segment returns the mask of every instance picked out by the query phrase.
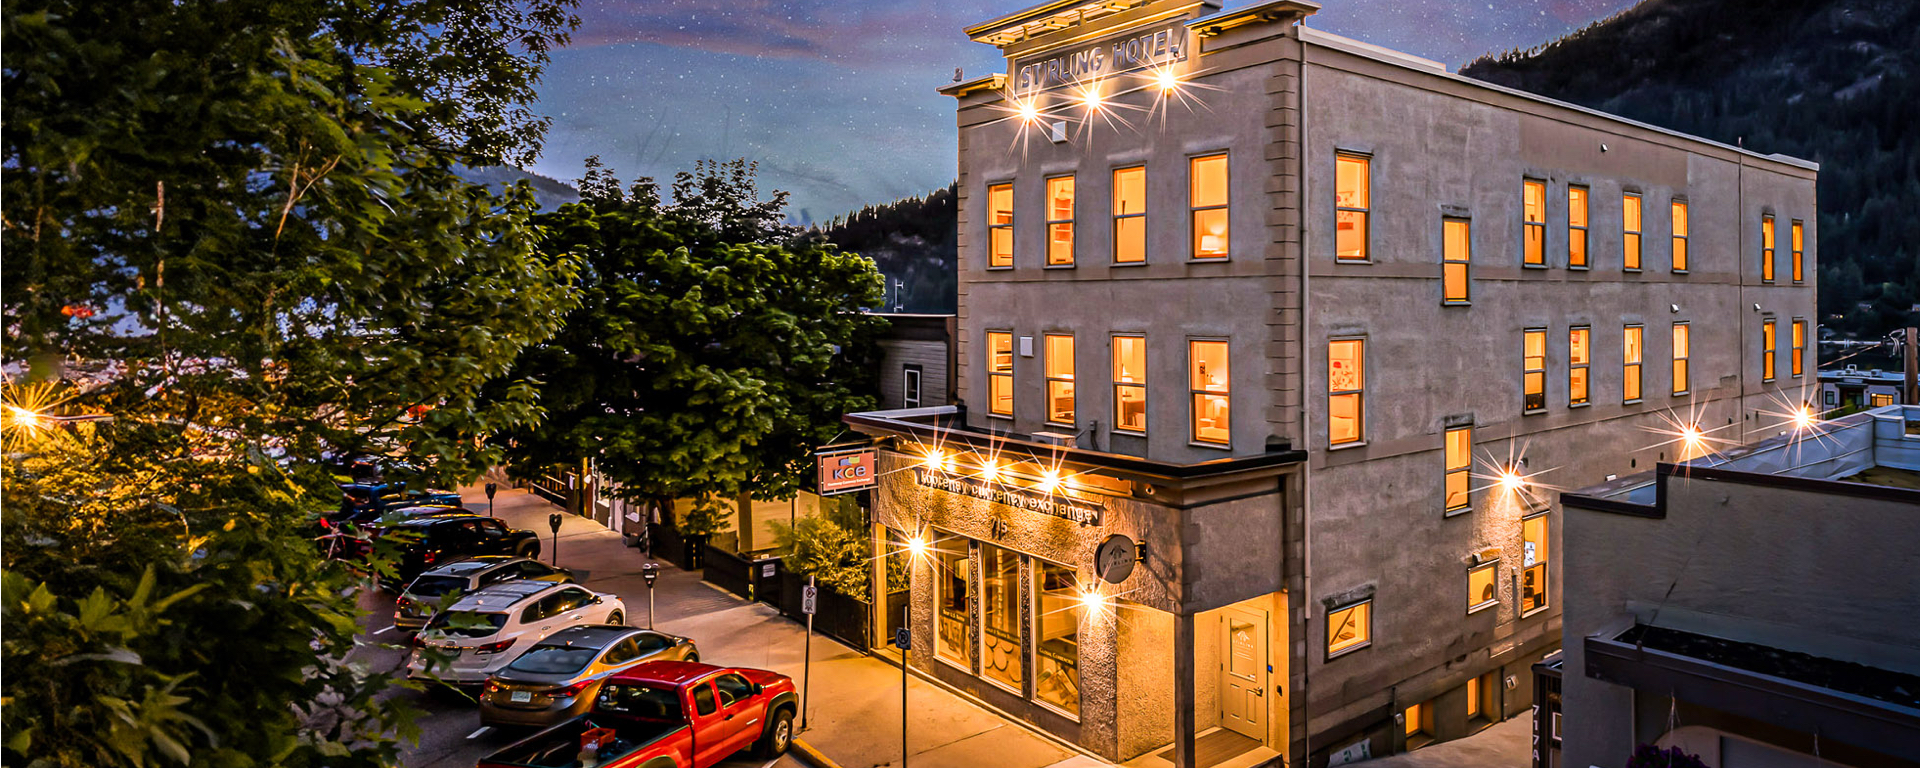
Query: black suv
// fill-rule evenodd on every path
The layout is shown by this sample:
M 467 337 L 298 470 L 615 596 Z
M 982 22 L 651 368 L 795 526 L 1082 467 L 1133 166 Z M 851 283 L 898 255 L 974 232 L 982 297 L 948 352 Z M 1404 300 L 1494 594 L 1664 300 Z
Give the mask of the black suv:
M 385 527 L 381 533 L 381 537 L 398 542 L 397 574 L 390 578 L 383 578 L 382 586 L 391 591 L 396 591 L 425 571 L 453 561 L 478 555 L 507 555 L 536 559 L 541 548 L 536 532 L 510 528 L 496 518 L 451 514 L 406 519 Z

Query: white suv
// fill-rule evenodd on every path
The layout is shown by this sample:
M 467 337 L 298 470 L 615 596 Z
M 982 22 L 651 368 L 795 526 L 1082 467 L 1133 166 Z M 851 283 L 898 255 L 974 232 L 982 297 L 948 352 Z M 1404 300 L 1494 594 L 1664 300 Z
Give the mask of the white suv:
M 434 617 L 413 640 L 414 649 L 408 660 L 409 678 L 430 679 L 461 685 L 478 685 L 548 635 L 568 627 L 593 624 L 623 625 L 625 614 L 623 601 L 611 594 L 596 593 L 578 585 L 536 581 L 510 581 L 489 586 L 465 596 Z

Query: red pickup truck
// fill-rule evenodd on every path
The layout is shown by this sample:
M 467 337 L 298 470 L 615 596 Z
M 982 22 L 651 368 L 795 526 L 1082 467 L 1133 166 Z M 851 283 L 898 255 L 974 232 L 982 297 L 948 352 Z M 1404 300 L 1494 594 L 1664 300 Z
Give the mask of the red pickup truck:
M 709 768 L 744 748 L 752 746 L 757 756 L 769 759 L 782 755 L 791 743 L 797 699 L 791 678 L 764 670 L 720 667 L 687 661 L 660 661 L 641 664 L 609 678 L 602 686 L 589 713 L 538 732 L 479 761 L 478 768 Z

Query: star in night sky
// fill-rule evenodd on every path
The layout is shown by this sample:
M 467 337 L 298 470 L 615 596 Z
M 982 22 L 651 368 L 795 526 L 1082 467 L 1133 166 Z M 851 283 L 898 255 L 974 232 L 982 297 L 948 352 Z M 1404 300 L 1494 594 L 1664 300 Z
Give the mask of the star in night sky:
M 584 158 L 596 154 L 624 180 L 649 175 L 663 180 L 703 159 L 745 158 L 759 162 L 761 186 L 792 192 L 790 216 L 821 221 L 871 204 L 929 192 L 955 178 L 954 101 L 935 92 L 960 67 L 969 79 L 1005 68 L 995 48 L 968 41 L 962 27 L 1024 8 L 1038 0 L 583 0 L 573 46 L 555 53 L 541 89 L 541 110 L 554 119 L 544 154 L 533 170 L 568 182 L 580 176 Z M 1307 20 L 1309 26 L 1444 62 L 1455 69 L 1483 53 L 1537 45 L 1633 6 L 1638 0 L 1321 0 L 1322 10 Z M 1246 0 L 1226 0 L 1228 10 Z

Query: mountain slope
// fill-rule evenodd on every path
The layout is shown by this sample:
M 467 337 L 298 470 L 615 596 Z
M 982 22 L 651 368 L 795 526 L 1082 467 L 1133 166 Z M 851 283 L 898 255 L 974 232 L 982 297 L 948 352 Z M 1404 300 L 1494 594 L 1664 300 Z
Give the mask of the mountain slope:
M 1920 321 L 1920 313 L 1909 311 L 1920 298 L 1920 123 L 1920 2 L 1903 0 L 1648 0 L 1639 5 L 1540 48 L 1481 58 L 1461 70 L 1463 75 L 1560 99 L 1765 153 L 1781 153 L 1820 162 L 1818 237 L 1822 322 L 1842 332 L 1877 337 L 1887 330 Z
M 472 183 L 495 185 L 505 187 L 522 180 L 529 181 L 533 188 L 534 197 L 542 210 L 553 211 L 563 204 L 580 201 L 579 192 L 571 185 L 542 175 L 511 166 L 488 166 L 482 167 L 462 166 L 455 171 L 463 178 Z
M 927 195 L 867 207 L 816 228 L 844 251 L 860 254 L 874 260 L 887 280 L 888 311 L 897 306 L 904 312 L 953 313 L 956 305 L 957 221 L 956 187 L 950 186 Z

